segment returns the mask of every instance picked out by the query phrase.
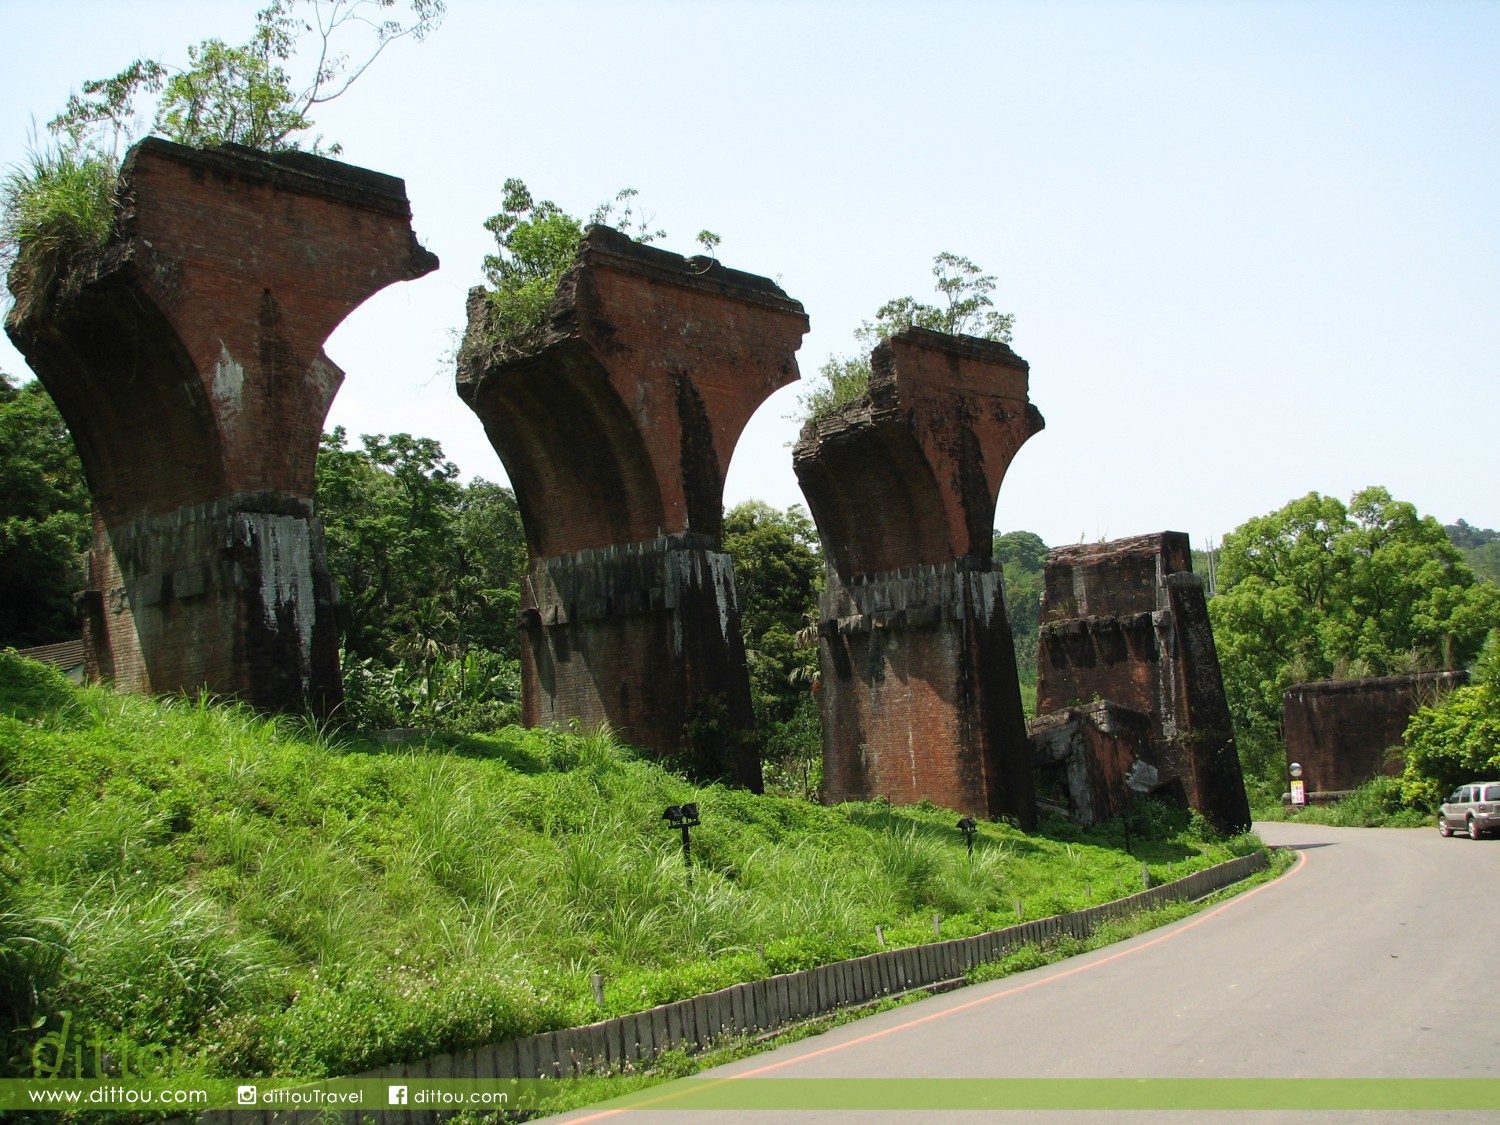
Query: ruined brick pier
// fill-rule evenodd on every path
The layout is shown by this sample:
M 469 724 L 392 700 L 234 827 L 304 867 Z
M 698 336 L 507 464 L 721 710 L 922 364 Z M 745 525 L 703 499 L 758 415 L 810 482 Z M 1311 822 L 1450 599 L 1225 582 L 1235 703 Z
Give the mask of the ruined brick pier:
M 1145 716 L 1145 739 L 1138 756 L 1157 767 L 1162 783 L 1180 787 L 1187 802 L 1223 831 L 1248 829 L 1250 815 L 1201 580 L 1192 571 L 1188 536 L 1177 531 L 1054 549 L 1047 556 L 1038 653 L 1038 715 L 1105 701 Z M 1098 794 L 1098 801 L 1118 806 L 1124 792 L 1122 771 L 1112 768 L 1108 781 L 1115 792 Z
M 825 800 L 887 798 L 899 804 L 926 800 L 981 816 L 1010 816 L 1025 828 L 1036 822 L 1031 761 L 1000 571 L 993 563 L 992 538 L 996 499 L 1005 473 L 1020 446 L 1043 427 L 1042 415 L 1028 401 L 1028 366 L 1002 343 L 908 328 L 874 350 L 868 395 L 804 426 L 793 462 L 825 548 L 828 586 L 819 609 Z
M 561 284 L 542 338 L 519 350 L 498 350 L 484 290 L 470 293 L 469 329 L 459 360 L 458 393 L 480 418 L 515 490 L 532 558 L 520 609 L 524 721 L 532 725 L 576 720 L 588 727 L 605 720 L 626 740 L 676 763 L 700 780 L 724 779 L 759 790 L 761 765 L 753 744 L 748 672 L 730 558 L 722 552 L 722 491 L 725 472 L 744 425 L 767 396 L 798 378 L 795 353 L 809 325 L 802 307 L 769 280 L 642 245 L 607 227 L 591 227 Z
M 1335 800 L 1378 776 L 1398 777 L 1404 768 L 1403 737 L 1409 721 L 1421 707 L 1429 706 L 1468 680 L 1466 671 L 1446 671 L 1353 680 L 1304 683 L 1291 686 L 1283 695 L 1284 716 L 1283 731 L 1287 764 L 1300 763 L 1309 801 Z
M 116 234 L 103 254 L 56 282 L 24 248 L 10 282 L 16 301 L 5 328 L 55 400 L 76 441 L 94 501 L 94 539 L 84 600 L 87 667 L 128 691 L 204 690 L 231 695 L 266 709 L 327 711 L 341 699 L 334 592 L 313 507 L 315 460 L 324 418 L 344 375 L 322 352 L 323 342 L 352 310 L 384 286 L 435 270 L 438 260 L 416 243 L 403 181 L 304 153 L 268 154 L 236 146 L 198 150 L 151 138 L 134 147 L 123 166 Z

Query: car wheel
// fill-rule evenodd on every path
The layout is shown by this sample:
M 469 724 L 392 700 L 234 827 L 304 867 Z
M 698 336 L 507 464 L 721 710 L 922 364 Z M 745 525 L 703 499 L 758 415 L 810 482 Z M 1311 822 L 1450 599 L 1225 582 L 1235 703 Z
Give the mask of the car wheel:
M 1472 817 L 1467 822 L 1468 835 L 1473 840 L 1477 840 L 1481 839 L 1483 832 L 1476 821 Z
M 1445 838 L 1449 838 L 1453 835 L 1453 831 L 1451 827 L 1441 815 L 1438 819 L 1438 830 L 1441 836 Z

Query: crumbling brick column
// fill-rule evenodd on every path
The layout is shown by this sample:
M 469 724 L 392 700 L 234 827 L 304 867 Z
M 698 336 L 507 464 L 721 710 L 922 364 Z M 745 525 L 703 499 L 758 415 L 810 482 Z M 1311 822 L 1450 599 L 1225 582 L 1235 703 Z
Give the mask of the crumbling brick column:
M 1180 784 L 1187 802 L 1221 830 L 1238 831 L 1250 826 L 1249 809 L 1201 581 L 1192 571 L 1188 536 L 1179 532 L 1164 532 L 1105 543 L 1063 547 L 1050 551 L 1046 563 L 1038 656 L 1038 715 L 1104 699 L 1150 716 L 1149 739 L 1142 756 L 1156 766 L 1163 784 Z
M 798 378 L 795 353 L 809 324 L 801 306 L 770 281 L 700 258 L 688 259 L 640 244 L 605 226 L 588 230 L 572 267 L 561 281 L 546 330 L 533 346 L 507 351 L 495 343 L 489 303 L 482 288 L 469 294 L 469 328 L 459 360 L 458 393 L 481 419 L 515 489 L 532 559 L 520 610 L 524 721 L 532 725 L 576 720 L 588 727 L 606 721 L 625 739 L 705 780 L 724 779 L 759 791 L 762 771 L 753 739 L 749 681 L 730 558 L 721 550 L 723 476 L 747 420 L 768 395 Z
M 1465 671 L 1447 671 L 1363 679 L 1313 682 L 1294 685 L 1283 694 L 1285 760 L 1301 764 L 1309 801 L 1332 801 L 1378 776 L 1399 777 L 1404 765 L 1402 750 L 1404 730 L 1419 708 L 1432 705 L 1443 695 L 1469 680 Z
M 198 150 L 151 138 L 132 148 L 122 168 L 116 231 L 104 253 L 57 279 L 24 247 L 9 280 L 16 299 L 5 328 L 58 404 L 78 447 L 94 501 L 95 531 L 84 602 L 87 667 L 128 691 L 210 690 L 269 709 L 329 711 L 341 698 L 334 591 L 314 510 L 315 462 L 323 421 L 344 374 L 322 352 L 323 342 L 351 311 L 382 287 L 435 270 L 438 261 L 417 244 L 402 180 L 303 153 L 268 154 L 237 146 Z
M 1000 571 L 993 563 L 993 520 L 1000 483 L 1018 449 L 1045 424 L 1028 399 L 1029 366 L 1002 343 L 908 328 L 875 348 L 869 392 L 861 399 L 805 426 L 794 450 L 794 466 L 825 548 L 828 583 L 820 608 L 821 699 L 824 722 L 824 797 L 831 802 L 885 797 L 900 804 L 926 800 L 984 817 L 1010 816 L 1027 828 L 1036 823 L 1031 758 Z
M 1036 751 L 1039 801 L 1058 802 L 1079 823 L 1088 827 L 1109 820 L 1127 811 L 1132 796 L 1125 777 L 1149 739 L 1150 718 L 1141 712 L 1106 701 L 1045 713 L 1027 725 Z

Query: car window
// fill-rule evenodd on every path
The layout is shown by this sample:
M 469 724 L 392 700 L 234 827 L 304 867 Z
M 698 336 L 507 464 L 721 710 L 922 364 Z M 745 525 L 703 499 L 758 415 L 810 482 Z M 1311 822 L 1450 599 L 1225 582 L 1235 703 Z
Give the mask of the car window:
M 1491 785 L 1484 788 L 1483 800 L 1488 801 L 1500 801 L 1500 785 Z
M 1462 798 L 1463 789 L 1458 789 L 1448 796 L 1446 802 L 1451 804 L 1460 802 Z
M 1470 799 L 1470 787 L 1464 786 L 1457 791 L 1453 799 L 1455 803 L 1467 803 Z

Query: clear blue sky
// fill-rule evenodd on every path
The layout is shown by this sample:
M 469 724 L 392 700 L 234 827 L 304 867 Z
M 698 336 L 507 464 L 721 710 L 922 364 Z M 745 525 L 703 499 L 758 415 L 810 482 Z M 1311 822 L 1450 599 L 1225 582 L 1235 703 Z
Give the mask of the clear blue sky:
M 1500 526 L 1500 5 L 1486 2 L 1025 3 L 509 3 L 451 0 L 448 21 L 425 45 L 397 44 L 343 100 L 318 114 L 319 131 L 344 143 L 346 160 L 406 178 L 419 236 L 444 262 L 437 275 L 380 293 L 343 324 L 326 349 L 349 375 L 329 420 L 355 433 L 408 431 L 438 438 L 465 473 L 504 479 L 478 423 L 456 397 L 447 352 L 490 238 L 482 228 L 510 175 L 579 214 L 629 184 L 684 253 L 701 226 L 719 232 L 724 263 L 775 277 L 812 317 L 800 361 L 806 377 L 890 296 L 929 296 L 931 256 L 942 249 L 967 255 L 998 276 L 997 307 L 1016 314 L 1015 347 L 1032 365 L 1031 395 L 1048 424 L 1017 456 L 1001 493 L 996 525 L 1038 531 L 1051 545 L 1172 528 L 1203 541 L 1312 489 L 1342 497 L 1376 482 L 1443 520 Z M 33 121 L 45 123 L 83 79 L 111 74 L 141 53 L 177 63 L 200 37 L 245 38 L 256 2 L 0 2 L 0 164 L 20 159 Z M 770 399 L 746 431 L 730 470 L 726 501 L 801 502 L 790 464 L 795 387 Z M 25 374 L 25 363 L 3 342 L 0 369 Z

